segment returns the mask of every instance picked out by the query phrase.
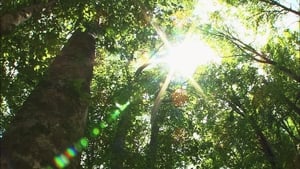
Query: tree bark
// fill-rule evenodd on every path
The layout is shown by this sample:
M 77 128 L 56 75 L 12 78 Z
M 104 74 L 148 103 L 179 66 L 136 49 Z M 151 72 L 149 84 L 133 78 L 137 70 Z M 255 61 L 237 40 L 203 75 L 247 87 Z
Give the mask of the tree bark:
M 49 8 L 55 4 L 56 0 L 52 0 L 47 3 L 35 4 L 21 9 L 13 13 L 7 13 L 1 16 L 0 17 L 0 35 L 8 34 L 10 32 L 17 26 L 21 24 L 31 18 L 34 14 L 42 12 L 43 10 Z
M 50 66 L 48 72 L 24 103 L 20 110 L 16 114 L 12 122 L 1 140 L 1 169 L 7 169 L 11 168 L 16 169 L 38 169 L 47 166 L 51 163 L 54 156 L 63 152 L 66 148 L 70 146 L 83 136 L 89 99 L 90 88 L 90 84 L 92 76 L 94 55 L 95 51 L 95 41 L 93 36 L 85 32 L 76 31 Z M 79 168 L 79 154 L 76 161 L 70 164 L 70 168 Z
M 123 169 L 126 156 L 125 145 L 126 136 L 130 128 L 131 122 L 131 114 L 130 110 L 125 110 L 121 115 L 120 117 L 120 121 L 119 121 L 115 137 L 114 138 L 112 145 L 112 152 L 111 165 L 111 169 Z
M 146 167 L 150 169 L 155 169 L 156 167 L 157 158 L 158 142 L 158 136 L 159 128 L 158 124 L 157 119 L 156 120 L 155 119 L 151 125 L 151 134 L 149 146 L 149 150 L 147 156 L 147 160 L 146 165 L 147 163 Z
M 165 81 L 160 90 L 155 100 L 153 107 L 151 111 L 151 134 L 150 139 L 149 148 L 146 161 L 146 167 L 150 169 L 154 169 L 156 168 L 157 158 L 157 154 L 159 142 L 158 135 L 159 137 L 159 130 L 158 115 L 158 111 L 161 104 L 162 99 L 164 98 L 165 92 L 171 80 L 173 73 L 174 72 L 170 72 L 167 76 Z
M 239 101 L 231 97 L 229 101 L 228 102 L 231 108 L 237 113 L 246 119 L 252 128 L 253 128 L 259 144 L 263 153 L 270 164 L 272 169 L 277 169 L 279 168 L 276 161 L 276 157 L 271 145 L 261 129 L 259 127 L 253 118 L 247 114 L 245 109 L 244 109 Z
M 268 140 L 265 135 L 258 126 L 253 118 L 249 117 L 249 121 L 251 125 L 254 130 L 256 135 L 261 148 L 263 152 L 270 164 L 272 169 L 277 169 L 279 168 L 276 161 L 276 157 L 274 152 L 271 146 L 269 141 Z

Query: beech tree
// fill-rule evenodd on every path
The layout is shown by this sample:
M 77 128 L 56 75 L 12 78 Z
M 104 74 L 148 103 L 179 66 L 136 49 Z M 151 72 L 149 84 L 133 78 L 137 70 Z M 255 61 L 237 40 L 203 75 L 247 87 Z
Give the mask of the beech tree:
M 51 163 L 51 159 L 71 143 L 76 141 L 83 136 L 86 120 L 90 86 L 92 75 L 93 63 L 95 51 L 95 41 L 92 35 L 77 31 L 72 36 L 59 54 L 50 66 L 47 74 L 44 78 L 32 92 L 14 118 L 10 126 L 7 130 L 1 142 L 1 165 L 5 168 L 40 168 L 46 166 Z M 74 168 L 80 167 L 78 162 L 71 165 Z

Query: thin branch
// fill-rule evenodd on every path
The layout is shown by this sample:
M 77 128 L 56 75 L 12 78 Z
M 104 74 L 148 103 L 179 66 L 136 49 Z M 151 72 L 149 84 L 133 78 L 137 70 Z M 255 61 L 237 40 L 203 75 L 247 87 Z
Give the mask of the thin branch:
M 272 0 L 261 0 L 261 1 L 271 5 L 279 7 L 287 11 L 295 14 L 299 16 L 300 16 L 300 12 L 293 9 L 285 6 L 276 1 Z
M 290 127 L 285 123 L 286 122 L 282 120 L 281 122 L 280 120 L 281 126 L 289 135 L 293 140 L 295 142 L 300 142 L 300 138 L 299 138 L 292 133 L 294 132 L 292 132 Z
M 265 63 L 273 66 L 279 70 L 283 72 L 288 76 L 300 83 L 300 75 L 298 75 L 290 69 L 286 67 L 281 65 L 277 62 L 268 58 L 266 54 L 258 52 L 257 50 L 250 45 L 247 44 L 234 36 L 228 31 L 227 30 L 227 34 L 221 32 L 217 32 L 221 35 L 218 36 L 222 36 L 224 37 L 238 48 L 243 52 L 249 54 L 249 57 L 254 60 L 261 63 Z M 262 60 L 255 57 L 256 56 L 258 56 L 263 59 Z M 251 55 L 251 53 L 253 54 L 255 55 Z M 250 55 L 249 53 L 250 51 Z
M 135 78 L 139 77 L 139 76 L 145 68 L 147 68 L 150 64 L 151 66 L 151 62 L 150 61 L 146 63 L 145 63 L 137 69 L 134 76 Z M 154 51 L 150 57 L 151 58 L 158 53 L 163 46 L 164 46 L 164 43 L 161 43 L 163 44 L 159 44 L 161 45 Z

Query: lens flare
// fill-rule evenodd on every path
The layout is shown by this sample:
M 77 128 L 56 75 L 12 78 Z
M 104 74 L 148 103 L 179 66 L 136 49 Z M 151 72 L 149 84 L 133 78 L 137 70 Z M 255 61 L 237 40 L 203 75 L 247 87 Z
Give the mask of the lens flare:
M 110 116 L 110 120 L 113 121 L 111 120 L 116 120 L 120 114 L 121 113 L 120 110 L 115 110 Z
M 72 146 L 66 149 L 63 154 L 58 155 L 53 158 L 53 162 L 55 167 L 61 169 L 66 167 L 70 164 L 70 160 L 76 156 L 80 152 L 87 148 L 88 146 L 89 141 L 87 137 L 84 137 L 82 138 Z M 123 111 L 127 108 L 130 103 L 129 101 L 123 105 L 117 104 L 116 105 L 118 109 L 114 110 L 111 114 L 109 119 L 109 122 L 112 122 L 118 118 L 122 111 Z M 99 122 L 98 127 L 93 128 L 91 131 L 93 137 L 96 137 L 100 135 L 100 129 L 103 129 L 107 127 L 108 125 L 108 123 L 104 121 L 100 123 Z M 47 167 L 47 169 L 52 169 L 51 167 Z
M 61 154 L 61 155 L 54 157 L 54 163 L 57 168 L 64 168 L 71 162 L 69 160 L 65 155 Z
M 128 106 L 130 103 L 129 101 L 124 104 L 123 105 L 116 103 L 117 108 L 121 109 L 120 110 L 120 111 L 124 111 Z
M 88 140 L 85 136 L 84 138 L 80 139 L 80 145 L 84 148 L 86 148 L 88 145 Z
M 101 129 L 103 129 L 107 127 L 109 125 L 107 123 L 103 122 L 101 122 L 99 126 L 100 126 Z
M 100 129 L 98 128 L 93 128 L 92 131 L 92 136 L 95 137 L 99 136 L 100 134 Z
M 76 149 L 72 146 L 72 147 L 67 148 L 64 154 L 66 154 L 64 155 L 70 159 L 76 156 L 77 154 L 77 153 Z

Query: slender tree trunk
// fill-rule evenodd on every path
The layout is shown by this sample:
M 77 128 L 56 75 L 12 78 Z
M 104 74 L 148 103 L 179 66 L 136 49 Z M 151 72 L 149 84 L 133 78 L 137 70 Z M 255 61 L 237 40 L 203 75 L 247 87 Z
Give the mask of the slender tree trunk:
M 230 99 L 229 104 L 234 111 L 243 117 L 249 122 L 251 126 L 254 130 L 256 136 L 262 151 L 270 164 L 272 169 L 277 169 L 279 168 L 276 161 L 276 157 L 274 152 L 268 140 L 253 118 L 247 114 L 246 110 L 243 108 L 239 101 L 233 98 Z
M 151 135 L 150 139 L 149 148 L 146 161 L 146 167 L 150 169 L 155 169 L 156 167 L 157 160 L 158 142 L 159 127 L 158 120 L 158 111 L 161 104 L 162 99 L 164 98 L 165 92 L 171 80 L 171 79 L 173 72 L 171 72 L 166 78 L 166 79 L 159 92 L 155 100 L 154 105 L 151 111 Z
M 47 3 L 45 3 L 35 4 L 21 9 L 13 13 L 7 13 L 1 16 L 0 17 L 0 35 L 7 34 L 12 31 L 15 27 L 21 24 L 31 18 L 33 14 L 41 13 L 43 9 L 45 9 L 49 8 L 55 4 L 56 0 L 52 0 Z
M 147 156 L 146 167 L 150 169 L 155 169 L 156 167 L 157 158 L 158 142 L 158 138 L 159 128 L 158 124 L 157 119 L 153 121 L 151 127 L 151 135 L 150 139 L 149 148 Z
M 21 108 L 16 114 L 12 122 L 1 140 L 1 169 L 6 169 L 10 168 L 17 169 L 38 169 L 44 166 L 51 164 L 54 156 L 64 151 L 69 146 L 70 146 L 83 136 L 85 126 L 91 81 L 95 48 L 95 41 L 92 35 L 76 31 L 68 41 L 61 52 L 50 66 L 47 74 L 44 78 L 33 91 Z M 79 168 L 79 158 L 77 162 L 72 161 L 69 168 Z
M 277 163 L 276 161 L 276 157 L 272 148 L 268 140 L 264 134 L 256 123 L 254 119 L 250 117 L 249 116 L 248 121 L 249 121 L 251 125 L 254 130 L 258 140 L 261 148 L 270 164 L 272 168 L 273 169 L 278 169 Z
M 115 137 L 114 138 L 112 145 L 112 152 L 111 165 L 111 169 L 120 169 L 124 168 L 124 164 L 126 156 L 125 145 L 126 136 L 130 127 L 131 123 L 131 114 L 130 109 L 127 109 L 121 114 L 120 121 L 119 121 Z

